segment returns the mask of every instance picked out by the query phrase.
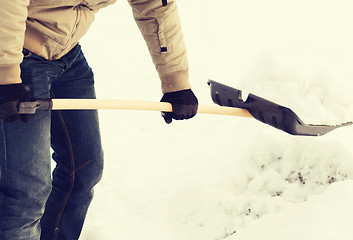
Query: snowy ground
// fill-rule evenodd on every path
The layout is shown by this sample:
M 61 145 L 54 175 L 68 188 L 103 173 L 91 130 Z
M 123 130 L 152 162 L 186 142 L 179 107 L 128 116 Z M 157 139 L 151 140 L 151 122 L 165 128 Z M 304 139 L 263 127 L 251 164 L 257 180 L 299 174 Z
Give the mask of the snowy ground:
M 104 177 L 96 189 L 96 195 L 90 209 L 81 239 L 86 240 L 144 239 L 183 240 L 213 240 L 292 239 L 313 240 L 352 239 L 353 206 L 353 152 L 352 145 L 353 127 L 341 128 L 321 137 L 294 137 L 254 120 L 222 116 L 199 115 L 190 121 L 176 122 L 166 126 L 158 112 L 100 111 L 102 134 L 106 160 Z M 201 104 L 212 104 L 206 82 L 210 79 L 253 93 L 291 108 L 307 123 L 318 124 L 335 124 L 353 120 L 353 2 L 349 0 L 334 1 L 322 0 L 224 0 L 220 1 L 204 0 L 178 0 L 189 57 L 193 88 Z M 159 101 L 161 97 L 159 81 L 142 38 L 131 15 L 131 11 L 126 1 L 119 1 L 115 5 L 101 11 L 97 16 L 97 20 L 90 32 L 81 43 L 88 59 L 96 74 L 97 93 L 99 98 L 131 99 Z

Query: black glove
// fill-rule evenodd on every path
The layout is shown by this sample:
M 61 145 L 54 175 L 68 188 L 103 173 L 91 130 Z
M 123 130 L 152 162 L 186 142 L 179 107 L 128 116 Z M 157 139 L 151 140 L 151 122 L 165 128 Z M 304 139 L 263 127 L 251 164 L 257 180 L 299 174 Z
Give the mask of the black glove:
M 26 122 L 30 119 L 28 114 L 21 114 L 21 116 L 18 112 L 18 103 L 21 102 L 25 101 L 29 101 L 31 100 L 29 88 L 24 86 L 23 84 L 11 84 L 7 85 L 0 85 L 0 119 L 2 119 L 6 122 L 14 122 L 18 120 L 23 120 L 21 121 Z
M 187 89 L 189 90 L 185 90 L 167 93 L 164 94 L 161 100 L 161 102 L 168 102 L 172 104 L 173 112 L 162 112 L 162 115 L 166 123 L 168 124 L 172 122 L 172 119 L 181 120 L 188 119 L 193 117 L 196 115 L 198 107 L 198 101 L 191 89 Z

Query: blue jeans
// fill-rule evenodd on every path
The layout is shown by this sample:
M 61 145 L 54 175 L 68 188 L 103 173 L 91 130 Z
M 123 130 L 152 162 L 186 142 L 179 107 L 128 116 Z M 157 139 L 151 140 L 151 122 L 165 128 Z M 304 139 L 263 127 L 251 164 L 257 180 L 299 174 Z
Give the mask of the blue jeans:
M 86 213 L 93 196 L 93 188 L 101 178 L 103 169 L 103 155 L 99 131 L 97 111 L 91 110 L 67 110 L 63 111 L 39 111 L 31 117 L 30 121 L 26 123 L 20 122 L 9 123 L 0 121 L 0 240 L 12 239 L 39 240 L 73 240 L 78 239 L 83 225 Z M 79 45 L 78 45 L 66 55 L 57 61 L 48 61 L 24 49 L 24 59 L 21 65 L 21 77 L 24 84 L 30 87 L 33 98 L 95 98 L 94 82 L 92 70 L 88 65 Z M 51 173 L 51 164 L 50 148 L 54 149 L 52 158 L 56 161 L 56 168 Z

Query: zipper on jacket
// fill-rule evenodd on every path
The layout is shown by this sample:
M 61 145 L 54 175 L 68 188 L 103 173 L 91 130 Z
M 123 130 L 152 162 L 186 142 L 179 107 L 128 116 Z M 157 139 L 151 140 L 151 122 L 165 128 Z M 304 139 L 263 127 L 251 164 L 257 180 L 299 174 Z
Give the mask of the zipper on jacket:
M 167 6 L 167 0 L 162 0 L 162 4 L 163 6 Z

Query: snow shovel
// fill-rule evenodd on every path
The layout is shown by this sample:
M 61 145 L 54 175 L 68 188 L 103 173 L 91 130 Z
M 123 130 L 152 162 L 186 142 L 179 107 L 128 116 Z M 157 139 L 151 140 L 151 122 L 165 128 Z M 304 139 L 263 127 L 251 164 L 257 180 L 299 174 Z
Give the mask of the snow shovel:
M 337 125 L 318 125 L 306 124 L 290 109 L 252 94 L 249 94 L 247 99 L 243 102 L 242 95 L 242 91 L 222 84 L 215 81 L 209 80 L 208 83 L 211 88 L 211 92 L 212 100 L 217 104 L 221 106 L 225 106 L 244 109 L 248 110 L 254 118 L 264 123 L 272 126 L 293 135 L 312 136 L 321 136 L 337 128 L 353 124 L 353 122 L 349 122 Z
M 207 82 L 211 88 L 211 93 L 213 101 L 218 104 L 213 106 L 199 105 L 198 113 L 225 115 L 253 118 L 293 135 L 314 136 L 318 136 L 323 135 L 337 128 L 353 124 L 353 122 L 350 122 L 334 126 L 326 125 L 308 125 L 302 122 L 296 114 L 290 109 L 251 94 L 244 103 L 241 97 L 241 91 L 211 80 Z M 18 106 L 18 112 L 22 114 L 33 114 L 38 110 L 72 110 L 105 109 L 145 110 L 172 112 L 172 107 L 171 103 L 147 101 L 115 100 L 79 99 L 43 99 L 30 102 L 20 102 Z M 1 115 L 1 106 L 0 104 L 0 117 Z M 16 103 L 6 103 L 9 104 L 18 104 Z

